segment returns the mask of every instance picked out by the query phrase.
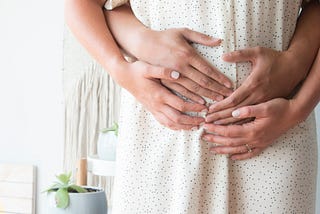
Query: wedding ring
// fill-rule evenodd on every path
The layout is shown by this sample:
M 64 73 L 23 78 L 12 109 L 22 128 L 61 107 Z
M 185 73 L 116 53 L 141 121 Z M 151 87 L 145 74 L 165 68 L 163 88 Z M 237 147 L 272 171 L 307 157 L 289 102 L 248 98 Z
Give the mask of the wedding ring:
M 247 148 L 247 152 L 250 153 L 252 152 L 252 148 L 247 144 L 245 144 L 246 148 Z

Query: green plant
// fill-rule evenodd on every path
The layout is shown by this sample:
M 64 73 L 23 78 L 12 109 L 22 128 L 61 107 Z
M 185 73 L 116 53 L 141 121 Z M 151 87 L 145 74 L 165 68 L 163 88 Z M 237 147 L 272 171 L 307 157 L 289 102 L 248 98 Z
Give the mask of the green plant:
M 48 193 L 52 192 L 56 192 L 55 196 L 56 206 L 64 209 L 68 207 L 69 205 L 69 193 L 83 193 L 88 192 L 87 190 L 79 186 L 72 183 L 71 180 L 71 171 L 70 173 L 57 175 L 56 177 L 58 181 L 54 183 L 51 187 L 44 191 Z
M 115 132 L 115 135 L 118 136 L 118 132 L 119 126 L 115 121 L 112 126 L 113 127 L 105 128 L 100 130 L 102 133 L 106 133 L 111 131 Z

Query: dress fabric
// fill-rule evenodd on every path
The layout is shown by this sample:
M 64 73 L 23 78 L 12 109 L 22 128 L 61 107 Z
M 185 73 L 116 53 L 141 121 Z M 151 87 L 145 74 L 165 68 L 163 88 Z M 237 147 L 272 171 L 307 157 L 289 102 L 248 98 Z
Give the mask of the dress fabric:
M 161 125 L 127 91 L 122 90 L 120 118 L 119 145 L 117 153 L 117 169 L 115 182 L 113 210 L 113 214 L 158 214 L 163 213 L 176 214 L 271 213 L 315 213 L 315 194 L 317 163 L 317 150 L 315 120 L 313 112 L 306 120 L 287 132 L 261 154 L 251 159 L 243 161 L 232 161 L 225 155 L 213 155 L 208 152 L 210 144 L 201 140 L 202 129 L 195 131 L 173 131 Z M 197 51 L 234 81 L 235 86 L 240 85 L 250 72 L 250 63 L 231 64 L 222 61 L 220 56 L 224 53 L 249 47 L 260 46 L 281 50 L 286 49 L 294 32 L 301 2 L 297 0 L 282 0 L 278 1 L 268 0 L 159 0 L 131 0 L 130 4 L 137 18 L 145 25 L 156 30 L 162 30 L 170 28 L 185 27 L 223 39 L 222 45 L 218 47 L 207 47 L 200 45 L 194 45 Z

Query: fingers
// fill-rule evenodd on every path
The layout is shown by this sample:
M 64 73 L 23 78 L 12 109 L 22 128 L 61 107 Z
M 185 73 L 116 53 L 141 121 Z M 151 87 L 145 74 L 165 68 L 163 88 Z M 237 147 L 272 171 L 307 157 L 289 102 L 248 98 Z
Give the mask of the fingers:
M 230 90 L 233 86 L 232 82 L 224 75 L 220 72 L 214 67 L 208 63 L 205 59 L 201 57 L 194 51 L 194 54 L 191 55 L 191 57 L 189 57 L 189 62 L 191 66 L 205 75 L 211 78 L 221 85 L 222 87 L 223 85 L 226 89 L 230 89 L 227 91 L 233 92 Z
M 249 130 L 244 126 L 247 124 L 241 125 L 234 125 L 224 126 L 212 124 L 206 124 L 202 127 L 208 132 L 214 133 L 221 136 L 234 138 L 235 137 L 239 137 L 246 136 L 253 130 Z
M 212 147 L 208 150 L 212 153 L 215 154 L 237 154 L 248 153 L 248 149 L 246 145 L 242 145 L 233 147 L 225 146 L 218 146 Z M 251 151 L 252 153 L 252 148 Z
M 203 118 L 201 117 L 196 117 L 187 115 L 180 112 L 176 110 L 169 106 L 164 106 L 162 109 L 162 113 L 166 115 L 172 121 L 176 124 L 185 125 L 191 125 L 193 129 L 194 128 L 198 127 L 200 123 L 204 122 Z
M 247 49 L 239 50 L 224 54 L 222 57 L 223 60 L 227 62 L 233 63 L 240 62 L 244 62 L 253 61 L 255 57 L 257 54 L 257 48 L 249 48 Z
M 182 29 L 182 35 L 189 41 L 196 43 L 202 44 L 208 46 L 217 46 L 221 44 L 222 40 L 217 38 L 214 38 L 202 33 L 191 30 L 187 28 L 183 28 L 185 29 Z
M 249 151 L 246 145 L 241 145 L 236 147 L 220 146 L 212 147 L 208 150 L 213 154 L 221 154 L 230 155 L 229 158 L 233 160 L 244 160 L 249 159 L 255 156 L 257 156 L 262 152 L 263 148 L 251 148 L 251 151 Z
M 145 71 L 144 76 L 147 78 L 166 79 L 164 80 L 175 80 L 179 79 L 180 75 L 181 74 L 177 71 L 170 69 L 161 67 L 153 66 L 149 65 Z
M 253 148 L 251 152 L 248 152 L 236 154 L 230 156 L 230 159 L 235 160 L 244 160 L 249 159 L 255 156 L 257 156 L 264 150 L 261 148 Z
M 237 146 L 245 145 L 247 139 L 240 137 L 234 137 L 234 138 L 222 136 L 214 134 L 205 133 L 204 135 L 203 133 L 202 139 L 208 142 L 210 142 L 221 145 L 226 146 L 234 147 Z
M 224 97 L 221 94 L 211 90 L 203 87 L 196 82 L 189 78 L 183 77 L 179 78 L 176 82 L 183 86 L 190 91 L 197 94 L 198 95 L 203 96 L 209 98 L 213 100 L 219 101 L 223 100 Z
M 157 121 L 162 125 L 170 129 L 175 130 L 191 130 L 195 127 L 194 125 L 190 125 L 180 124 L 176 123 L 173 121 L 165 114 L 161 112 L 156 112 L 158 113 L 153 114 Z
M 200 96 L 192 92 L 183 86 L 172 81 L 162 80 L 161 79 L 161 83 L 167 87 L 168 88 L 176 92 L 196 103 L 203 104 L 205 104 L 205 100 Z
M 242 118 L 259 117 L 264 117 L 268 116 L 267 111 L 268 113 L 268 103 L 261 103 L 261 104 L 249 106 L 242 107 L 232 112 L 232 116 L 235 118 Z
M 202 88 L 210 90 L 210 93 L 215 92 L 215 93 L 220 95 L 221 98 L 217 100 L 222 100 L 223 98 L 223 96 L 229 96 L 232 92 L 232 90 L 220 84 L 220 83 L 213 79 L 208 75 L 200 72 L 194 68 L 190 66 L 180 71 L 186 77 L 190 80 L 196 83 L 198 88 L 195 88 L 196 93 L 199 94 L 196 92 Z M 183 81 L 182 79 L 180 80 L 179 78 L 179 81 Z M 208 96 L 211 97 L 213 96 Z
M 238 106 L 238 105 L 246 100 L 252 92 L 251 92 L 249 87 L 248 87 L 244 84 L 242 84 L 238 89 L 233 92 L 230 96 L 219 102 L 217 102 L 213 104 L 209 107 L 209 111 L 210 113 L 215 112 L 221 111 L 221 110 L 229 108 Z
M 207 111 L 207 107 L 201 104 L 188 102 L 189 101 L 185 101 L 181 98 L 168 91 L 163 97 L 165 104 L 166 104 L 181 112 L 198 112 Z

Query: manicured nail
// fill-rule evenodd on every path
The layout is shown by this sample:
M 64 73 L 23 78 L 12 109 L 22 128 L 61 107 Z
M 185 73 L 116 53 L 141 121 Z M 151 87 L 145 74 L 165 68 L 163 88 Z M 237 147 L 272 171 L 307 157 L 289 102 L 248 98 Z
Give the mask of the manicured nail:
M 172 71 L 170 75 L 172 77 L 170 78 L 177 79 L 178 79 L 180 75 L 180 73 L 176 71 Z
M 240 116 L 240 111 L 238 110 L 236 110 L 232 112 L 232 116 L 236 118 Z
M 198 127 L 195 127 L 191 128 L 191 131 L 197 131 L 198 129 Z
M 214 105 L 211 105 L 209 108 L 210 113 L 211 112 L 215 110 L 216 105 L 212 104 Z
M 228 82 L 225 82 L 224 85 L 225 86 L 228 88 L 232 88 L 233 87 L 232 83 Z
M 209 139 L 210 138 L 206 135 L 203 135 L 202 138 L 203 140 L 208 141 Z
M 208 111 L 209 110 L 206 109 L 202 110 L 199 114 L 199 116 L 203 117 L 204 118 L 205 118 L 208 112 Z
M 197 98 L 197 102 L 200 104 L 203 104 L 204 106 L 205 102 L 202 98 Z
M 217 102 L 218 101 L 221 101 L 225 98 L 223 96 L 219 95 L 217 96 L 216 97 Z
M 217 38 L 211 38 L 212 42 L 216 42 L 221 43 L 223 41 L 221 39 Z

